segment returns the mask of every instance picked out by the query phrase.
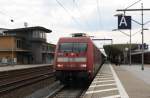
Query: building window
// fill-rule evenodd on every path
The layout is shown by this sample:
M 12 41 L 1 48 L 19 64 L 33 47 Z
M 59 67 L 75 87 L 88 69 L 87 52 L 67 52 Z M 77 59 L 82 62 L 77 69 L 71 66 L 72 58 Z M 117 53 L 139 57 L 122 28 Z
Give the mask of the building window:
M 46 39 L 46 33 L 43 33 L 43 38 Z
M 22 48 L 22 45 L 21 40 L 17 39 L 17 48 Z
M 38 31 L 34 31 L 33 34 L 33 38 L 39 38 L 39 34 L 40 35 Z
M 42 47 L 43 52 L 44 51 L 46 51 L 45 46 L 44 44 Z
M 12 32 L 10 33 L 4 33 L 7 35 L 12 35 L 10 36 L 16 35 L 16 32 Z
M 46 39 L 46 35 L 45 32 L 40 31 L 36 30 L 37 31 L 33 31 L 33 38 L 41 38 Z

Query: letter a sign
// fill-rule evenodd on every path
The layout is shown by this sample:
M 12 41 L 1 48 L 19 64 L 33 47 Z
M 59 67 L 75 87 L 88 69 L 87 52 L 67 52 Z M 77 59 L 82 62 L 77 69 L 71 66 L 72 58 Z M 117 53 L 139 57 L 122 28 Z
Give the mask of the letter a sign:
M 131 29 L 131 16 L 129 16 L 119 15 L 118 18 L 118 29 Z

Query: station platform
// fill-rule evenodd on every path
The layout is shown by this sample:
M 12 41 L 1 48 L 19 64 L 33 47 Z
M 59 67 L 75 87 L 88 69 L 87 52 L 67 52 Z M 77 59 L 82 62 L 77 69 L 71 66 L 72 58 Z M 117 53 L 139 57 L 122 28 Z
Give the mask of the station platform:
M 150 98 L 150 65 L 146 65 L 144 71 L 141 70 L 141 65 L 125 65 L 117 66 L 109 64 L 104 64 L 89 87 L 84 96 L 84 98 Z
M 29 64 L 27 65 L 13 65 L 1 66 L 0 68 L 0 72 L 9 71 L 23 69 L 32 68 L 44 66 L 52 66 L 52 64 Z

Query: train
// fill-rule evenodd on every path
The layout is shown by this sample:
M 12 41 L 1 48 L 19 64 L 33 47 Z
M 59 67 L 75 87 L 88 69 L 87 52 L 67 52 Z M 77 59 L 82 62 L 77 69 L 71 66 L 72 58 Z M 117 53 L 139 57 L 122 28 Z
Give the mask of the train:
M 67 37 L 60 38 L 57 44 L 55 53 L 54 62 L 54 67 L 56 75 L 56 78 L 59 80 L 63 83 L 68 83 L 68 81 L 83 80 L 88 81 L 88 82 L 92 81 L 98 71 L 102 65 L 104 61 L 104 56 L 102 53 L 96 46 L 93 42 L 90 37 L 86 36 L 84 36 L 83 34 L 79 36 Z

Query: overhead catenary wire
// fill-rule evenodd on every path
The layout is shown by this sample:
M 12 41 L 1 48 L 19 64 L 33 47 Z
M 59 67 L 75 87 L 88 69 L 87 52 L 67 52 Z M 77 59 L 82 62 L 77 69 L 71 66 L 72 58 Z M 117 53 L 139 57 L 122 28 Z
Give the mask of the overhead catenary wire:
M 142 31 L 140 30 L 131 35 L 132 37 L 139 33 L 140 32 Z
M 71 13 L 64 7 L 62 3 L 57 0 L 55 1 L 67 12 L 65 13 L 69 13 L 68 14 L 71 18 L 76 24 L 81 26 L 81 25 L 76 19 L 72 14 L 71 16 Z
M 5 15 L 6 15 L 4 12 L 0 11 L 0 14 Z
M 126 9 L 130 8 L 131 7 L 141 1 L 142 0 L 139 0 L 137 1 L 125 8 Z
M 73 4 L 74 3 L 77 1 L 73 0 Z
M 117 31 L 119 31 L 123 34 L 127 36 L 131 36 L 130 35 L 120 30 Z
M 3 11 L 0 11 L 0 14 L 8 17 L 11 22 L 14 22 L 14 18 L 11 16 L 10 16 Z
M 96 0 L 97 6 L 98 19 L 98 23 L 100 27 L 101 26 L 101 22 L 99 21 L 101 21 L 101 17 L 99 4 L 99 0 Z
M 127 36 L 130 36 L 130 35 L 118 29 L 118 31 Z M 142 31 L 140 30 L 131 35 L 131 38 L 132 37 L 139 33 L 140 32 Z
M 73 1 L 74 7 L 76 7 L 76 9 L 79 13 L 80 14 L 80 18 L 85 19 L 86 19 L 85 15 L 84 17 L 80 9 L 79 8 L 79 7 L 76 1 L 74 0 Z M 85 23 L 85 26 L 90 27 L 88 21 L 83 22 Z

